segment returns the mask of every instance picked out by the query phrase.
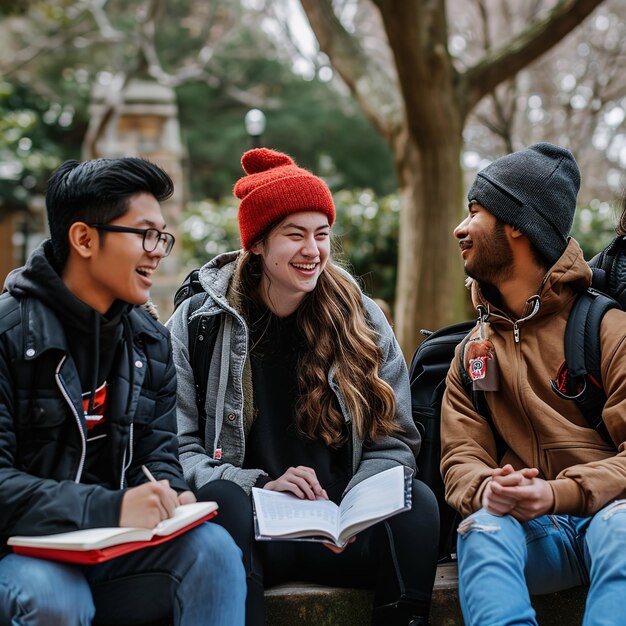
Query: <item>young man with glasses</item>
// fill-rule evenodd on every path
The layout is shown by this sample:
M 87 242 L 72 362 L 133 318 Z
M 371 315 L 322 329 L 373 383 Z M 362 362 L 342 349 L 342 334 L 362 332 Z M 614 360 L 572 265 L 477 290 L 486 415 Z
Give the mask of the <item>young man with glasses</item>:
M 228 534 L 216 524 L 205 523 L 160 546 L 134 552 L 97 565 L 77 566 L 11 554 L 5 543 L 10 535 L 43 535 L 94 527 L 135 526 L 150 528 L 171 516 L 176 505 L 196 501 L 183 479 L 177 451 L 175 407 L 176 383 L 167 330 L 139 307 L 148 301 L 153 272 L 172 249 L 174 237 L 167 232 L 159 202 L 172 196 L 172 181 L 162 169 L 139 158 L 67 161 L 52 174 L 45 198 L 51 237 L 35 250 L 25 265 L 8 275 L 0 306 L 0 623 L 27 625 L 112 624 L 141 624 L 170 618 L 176 625 L 217 624 L 244 624 L 245 582 L 241 554 Z M 158 481 L 148 482 L 141 467 L 145 465 Z

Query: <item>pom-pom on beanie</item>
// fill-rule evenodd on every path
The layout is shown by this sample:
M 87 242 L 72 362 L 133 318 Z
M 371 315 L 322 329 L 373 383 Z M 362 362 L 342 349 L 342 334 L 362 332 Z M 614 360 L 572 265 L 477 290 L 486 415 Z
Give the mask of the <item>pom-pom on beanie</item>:
M 297 166 L 292 158 L 286 154 L 265 148 L 258 148 L 247 151 L 242 157 L 241 162 L 246 175 L 237 181 L 234 187 L 234 195 L 241 200 L 238 213 L 240 236 L 244 249 L 249 249 L 268 228 L 289 214 L 306 211 L 318 211 L 326 214 L 331 226 L 335 219 L 335 207 L 331 193 L 325 182 L 310 172 Z
M 573 156 L 567 149 L 546 142 L 536 144 L 497 159 L 478 173 L 476 178 L 468 193 L 469 202 L 475 201 L 499 219 L 521 231 L 531 242 L 546 261 L 552 266 L 564 252 L 576 209 L 576 199 L 580 184 L 580 172 Z

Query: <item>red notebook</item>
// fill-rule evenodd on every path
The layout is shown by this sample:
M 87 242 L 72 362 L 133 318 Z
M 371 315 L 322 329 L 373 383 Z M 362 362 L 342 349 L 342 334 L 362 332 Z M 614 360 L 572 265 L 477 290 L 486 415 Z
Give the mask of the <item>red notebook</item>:
M 214 502 L 198 502 L 177 507 L 172 517 L 159 523 L 154 529 L 113 527 L 88 529 L 43 536 L 14 536 L 9 538 L 8 543 L 16 554 L 59 561 L 82 564 L 96 564 L 141 549 L 164 543 L 217 515 L 218 504 Z

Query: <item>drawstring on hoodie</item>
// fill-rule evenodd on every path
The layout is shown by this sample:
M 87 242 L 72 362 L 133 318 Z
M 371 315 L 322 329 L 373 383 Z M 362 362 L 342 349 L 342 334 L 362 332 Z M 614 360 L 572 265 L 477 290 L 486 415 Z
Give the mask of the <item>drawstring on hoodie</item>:
M 135 374 L 135 367 L 133 351 L 133 333 L 130 321 L 128 317 L 128 313 L 124 312 L 121 317 L 129 374 L 128 391 L 125 408 L 125 415 L 129 414 L 132 402 Z M 93 313 L 94 325 L 94 363 L 88 407 L 88 414 L 93 415 L 99 376 L 100 356 L 100 330 L 101 318 L 99 313 L 95 309 Z M 129 429 L 129 439 L 127 447 L 124 451 L 122 463 L 122 469 L 120 481 L 120 488 L 124 488 L 125 484 L 125 472 L 132 463 L 134 424 L 131 422 Z
M 93 314 L 94 322 L 94 363 L 88 408 L 88 415 L 93 414 L 99 375 L 100 353 L 100 316 L 98 312 L 94 310 Z M 129 412 L 131 404 L 134 381 L 133 339 L 132 330 L 127 312 L 124 312 L 121 319 L 123 328 L 124 340 L 126 345 L 128 364 L 129 362 L 129 391 L 126 402 L 125 413 Z
M 100 322 L 99 313 L 95 310 L 93 311 L 94 329 L 94 366 L 92 370 L 92 377 L 87 415 L 93 415 L 96 393 L 98 383 L 100 356 Z
M 122 320 L 124 339 L 126 347 L 129 369 L 129 373 L 128 392 L 126 404 L 125 413 L 129 415 L 133 392 L 135 375 L 133 355 L 133 338 L 132 329 L 126 311 L 122 316 Z M 120 488 L 125 488 L 125 472 L 132 463 L 133 449 L 134 423 L 131 421 L 129 429 L 129 439 L 127 448 L 124 453 L 120 483 Z M 125 458 L 128 451 L 128 459 Z
M 481 325 L 488 321 L 490 314 L 489 304 L 485 305 L 479 304 L 476 308 L 478 312 L 478 320 L 481 324 Z
M 122 316 L 122 320 L 124 339 L 126 346 L 129 369 L 129 391 L 126 404 L 125 412 L 128 413 L 130 409 L 134 384 L 134 376 L 133 341 L 132 329 L 128 318 L 128 314 L 125 312 Z

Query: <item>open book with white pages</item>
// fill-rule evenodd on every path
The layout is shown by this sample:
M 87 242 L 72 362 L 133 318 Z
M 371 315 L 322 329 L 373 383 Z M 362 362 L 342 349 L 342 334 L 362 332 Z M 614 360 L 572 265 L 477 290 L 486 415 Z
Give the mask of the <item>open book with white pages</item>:
M 328 500 L 303 500 L 292 494 L 256 488 L 252 488 L 255 523 L 255 535 L 257 540 L 298 540 L 330 542 L 339 547 L 345 546 L 349 539 L 361 531 L 389 517 L 411 508 L 411 480 L 414 472 L 405 466 L 396 466 L 365 479 L 350 490 L 343 498 L 339 506 Z

